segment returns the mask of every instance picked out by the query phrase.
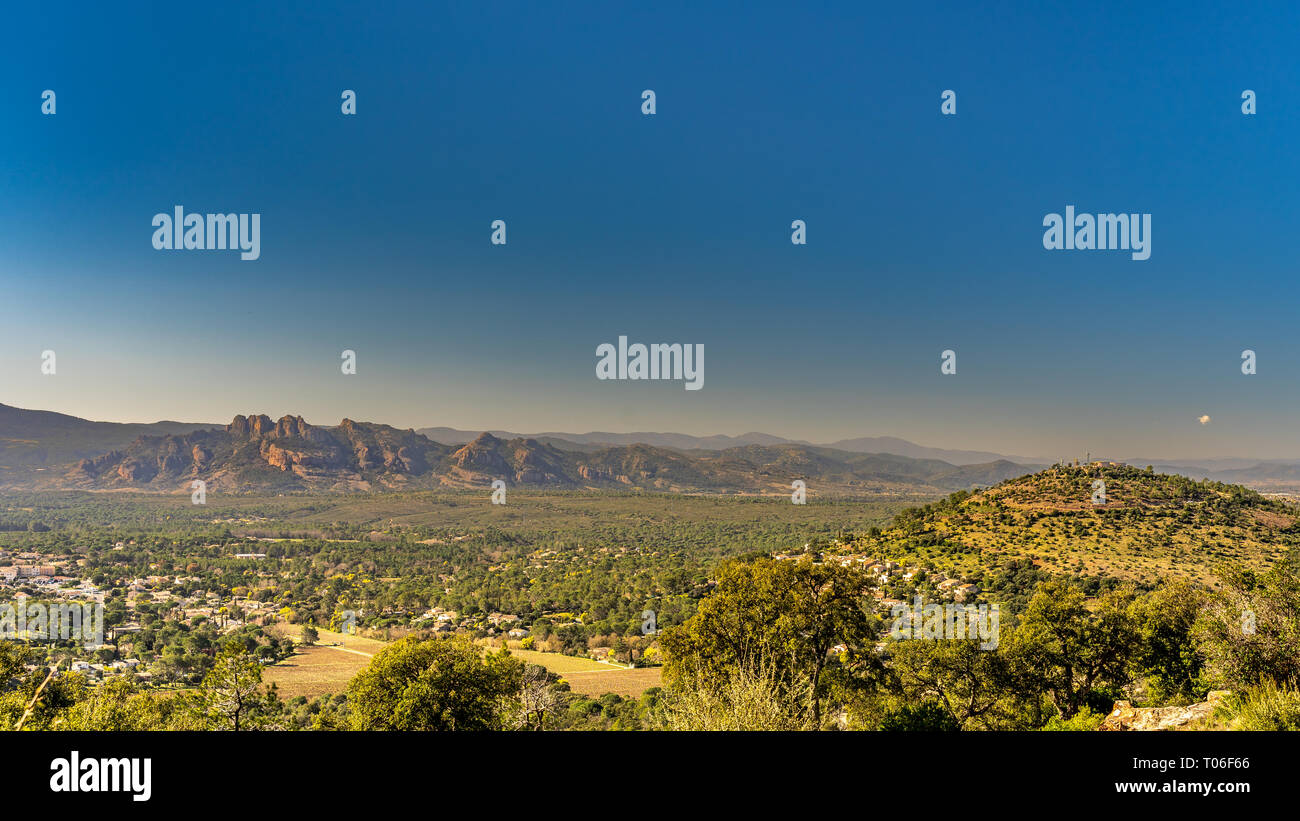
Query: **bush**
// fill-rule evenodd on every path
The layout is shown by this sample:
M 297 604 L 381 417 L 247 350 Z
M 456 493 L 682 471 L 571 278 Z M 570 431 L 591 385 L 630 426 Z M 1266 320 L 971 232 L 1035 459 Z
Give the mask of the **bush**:
M 1051 718 L 1041 729 L 1045 731 L 1093 731 L 1098 729 L 1107 716 L 1107 712 L 1097 712 L 1086 706 L 1069 719 L 1063 719 L 1059 714 Z
M 887 714 L 881 722 L 880 731 L 960 731 L 960 725 L 942 706 L 934 702 L 927 701 L 916 705 L 907 704 Z
M 811 683 L 802 677 L 796 676 L 793 682 L 786 680 L 769 665 L 747 665 L 739 668 L 719 682 L 701 674 L 687 676 L 673 688 L 665 705 L 664 723 L 667 730 L 702 731 L 785 731 L 814 729 L 809 712 L 801 706 L 806 703 L 811 692 Z
M 1227 697 L 1216 710 L 1215 719 L 1225 723 L 1229 729 L 1261 731 L 1300 730 L 1300 691 L 1283 688 L 1270 681 Z

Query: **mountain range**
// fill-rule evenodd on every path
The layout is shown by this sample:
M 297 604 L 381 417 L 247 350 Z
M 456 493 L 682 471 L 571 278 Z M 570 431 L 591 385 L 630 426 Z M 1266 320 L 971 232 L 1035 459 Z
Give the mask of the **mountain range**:
M 939 459 L 955 465 L 970 465 L 1002 460 L 1030 463 L 1048 463 L 1052 461 L 1039 458 L 1011 456 L 982 451 L 945 449 L 922 446 L 896 437 L 862 437 L 818 444 L 803 440 L 793 440 L 758 432 L 743 433 L 737 436 L 720 435 L 704 436 L 662 432 L 638 432 L 628 433 L 594 432 L 580 434 L 557 432 L 523 434 L 500 430 L 490 430 L 493 435 L 503 439 L 532 438 L 572 449 L 589 449 L 605 446 L 640 444 L 680 450 L 719 450 L 750 445 L 805 445 L 859 453 L 886 453 L 922 459 Z M 451 444 L 462 444 L 473 440 L 480 432 L 444 427 L 429 427 L 416 430 L 434 440 Z
M 545 437 L 499 436 L 486 431 L 465 442 L 441 442 L 414 430 L 346 419 L 336 426 L 315 426 L 299 416 L 239 415 L 222 427 L 166 422 L 144 425 L 97 423 L 63 415 L 0 407 L 0 485 L 11 488 L 45 488 L 186 490 L 193 479 L 203 479 L 211 490 L 230 492 L 340 490 L 489 486 L 498 478 L 510 486 L 565 489 L 611 489 L 702 493 L 790 494 L 793 479 L 805 480 L 810 494 L 913 496 L 934 495 L 996 482 L 1036 469 L 1004 460 L 965 465 L 887 453 L 862 453 L 798 443 L 744 443 L 722 448 L 681 449 L 643 443 L 610 444 Z M 690 436 L 672 440 L 685 445 Z
M 97 422 L 48 411 L 26 410 L 0 404 L 0 488 L 171 488 L 197 477 L 230 491 L 475 486 L 499 478 L 511 485 L 564 488 L 612 488 L 715 493 L 789 493 L 792 479 L 802 478 L 814 493 L 928 495 L 994 483 L 1059 460 L 1040 457 L 1010 457 L 992 452 L 928 447 L 894 437 L 863 437 L 818 444 L 755 432 L 738 435 L 695 436 L 668 432 L 517 433 L 501 430 L 481 432 L 442 427 L 401 430 L 384 424 L 346 420 L 333 427 L 312 425 L 299 416 L 237 416 L 227 425 L 165 421 L 150 423 Z M 1300 494 L 1300 460 L 1196 460 L 1110 459 L 1139 466 L 1151 464 L 1161 472 L 1234 483 L 1277 493 Z

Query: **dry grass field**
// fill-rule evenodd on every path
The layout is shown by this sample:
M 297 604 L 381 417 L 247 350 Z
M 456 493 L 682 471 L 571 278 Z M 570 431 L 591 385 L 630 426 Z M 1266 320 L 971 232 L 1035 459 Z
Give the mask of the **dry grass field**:
M 263 682 L 268 685 L 274 683 L 283 699 L 287 700 L 300 695 L 311 699 L 322 695 L 341 692 L 352 678 L 369 664 L 371 657 L 355 653 L 341 651 L 337 648 L 321 646 L 299 648 L 291 658 L 266 668 L 263 673 Z
M 318 629 L 319 640 L 315 646 L 299 648 L 291 658 L 266 668 L 263 675 L 264 684 L 274 683 L 285 700 L 301 695 L 309 699 L 326 694 L 342 692 L 353 677 L 368 665 L 372 657 L 386 646 L 387 642 Z M 661 667 L 629 668 L 584 658 L 512 648 L 511 653 L 527 663 L 540 665 L 566 680 L 574 692 L 593 696 L 611 693 L 633 698 L 638 697 L 647 689 L 661 685 Z M 268 630 L 300 640 L 301 626 L 277 623 Z
M 595 696 L 607 693 L 616 693 L 625 697 L 637 698 L 648 688 L 662 686 L 662 667 L 645 667 L 632 669 L 609 669 L 598 671 L 574 672 L 563 674 L 563 678 L 567 681 L 574 692 Z
M 539 665 L 558 675 L 566 675 L 577 672 L 617 672 L 624 666 L 599 662 L 591 659 L 564 655 L 559 653 L 520 649 L 511 647 L 510 653 L 526 663 Z
M 563 678 L 574 692 L 586 695 L 599 695 L 607 693 L 615 693 L 627 697 L 638 697 L 648 688 L 661 685 L 661 667 L 633 668 L 555 653 L 511 648 L 511 653 L 527 663 L 540 665 Z

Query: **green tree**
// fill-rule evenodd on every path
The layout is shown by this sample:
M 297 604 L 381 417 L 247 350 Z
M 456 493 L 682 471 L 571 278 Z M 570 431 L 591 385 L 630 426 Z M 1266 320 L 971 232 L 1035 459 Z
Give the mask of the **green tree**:
M 917 704 L 904 704 L 887 714 L 879 727 L 883 731 L 921 731 L 925 732 L 948 731 L 956 731 L 961 729 L 961 725 L 952 715 L 950 710 L 944 706 L 933 701 L 924 701 Z
M 1205 658 L 1207 668 L 1217 682 L 1235 688 L 1251 687 L 1269 682 L 1295 687 L 1300 685 L 1300 579 L 1290 562 L 1282 562 L 1264 574 L 1238 567 L 1225 568 L 1220 574 L 1223 589 L 1211 599 L 1194 628 L 1199 649 Z
M 835 646 L 855 647 L 873 636 L 877 621 L 866 612 L 862 593 L 867 581 L 859 571 L 833 564 L 818 564 L 808 557 L 795 562 L 760 557 L 749 561 L 733 561 L 722 568 L 716 589 L 701 603 L 696 614 L 680 626 L 667 629 L 659 638 L 666 655 L 665 678 L 677 693 L 700 688 L 726 689 L 728 680 L 743 673 L 750 684 L 756 682 L 774 689 L 808 712 L 810 725 L 821 727 L 822 701 L 828 687 L 823 675 Z
M 501 730 L 520 712 L 519 695 L 523 686 L 523 663 L 504 650 L 485 656 L 475 644 L 463 637 L 423 640 L 410 636 L 382 650 L 367 667 L 349 683 L 347 691 L 353 727 L 360 730 Z
M 998 651 L 982 649 L 980 640 L 954 639 L 931 640 L 916 639 L 891 642 L 892 669 L 897 678 L 902 694 L 909 703 L 935 704 L 949 715 L 956 729 L 969 729 L 978 724 L 987 726 L 986 721 L 1009 693 L 1010 689 L 1006 660 Z M 912 720 L 904 715 L 898 721 Z
M 1129 670 L 1140 646 L 1140 637 L 1130 612 L 1135 596 L 1129 587 L 1102 595 L 1090 608 L 1080 588 L 1061 580 L 1052 580 L 1041 584 L 1022 615 L 1020 626 L 1012 634 L 1009 649 L 1042 685 L 1062 718 L 1070 719 L 1093 698 L 1095 688 L 1118 688 L 1130 682 Z
M 1153 698 L 1157 702 L 1181 701 L 1189 703 L 1203 696 L 1209 686 L 1202 683 L 1202 658 L 1196 647 L 1195 624 L 1208 599 L 1206 591 L 1198 585 L 1187 581 L 1170 581 L 1134 602 L 1134 618 L 1141 635 L 1140 647 L 1135 659 L 1135 672 L 1146 679 Z
M 208 729 L 234 730 L 264 729 L 274 725 L 277 698 L 273 689 L 264 692 L 261 683 L 263 667 L 243 643 L 231 641 L 218 655 L 212 668 L 203 679 L 194 696 L 194 706 Z
M 30 652 L 26 646 L 17 642 L 5 641 L 0 641 L 0 692 L 6 691 L 24 671 Z
M 146 731 L 192 729 L 197 728 L 193 716 L 182 709 L 182 698 L 154 692 L 139 692 L 135 685 L 122 678 L 114 678 L 91 690 L 67 711 L 62 729 L 81 731 Z

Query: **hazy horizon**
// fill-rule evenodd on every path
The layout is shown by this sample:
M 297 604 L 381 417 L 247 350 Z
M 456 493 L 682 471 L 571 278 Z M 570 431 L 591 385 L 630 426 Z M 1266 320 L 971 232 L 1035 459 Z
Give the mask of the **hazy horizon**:
M 601 429 L 547 428 L 525 424 L 483 425 L 428 422 L 400 424 L 385 418 L 368 418 L 350 414 L 329 418 L 291 411 L 271 412 L 256 410 L 237 411 L 221 419 L 188 419 L 167 417 L 103 419 L 83 416 L 56 408 L 21 408 L 25 410 L 60 413 L 94 422 L 108 422 L 124 424 L 152 424 L 168 422 L 222 427 L 237 415 L 264 414 L 275 421 L 284 416 L 300 416 L 313 425 L 328 427 L 337 426 L 343 419 L 384 424 L 400 429 L 446 428 L 463 432 L 505 431 L 526 436 L 586 436 L 601 434 L 624 436 L 636 434 L 675 435 L 703 438 L 722 436 L 736 438 L 754 434 L 765 435 L 816 446 L 829 446 L 842 441 L 866 438 L 887 438 L 898 439 L 927 449 L 989 453 L 1005 458 L 1051 463 L 1061 459 L 1083 458 L 1090 453 L 1093 458 L 1159 462 L 1191 462 L 1202 459 L 1208 462 L 1237 460 L 1280 461 L 1300 461 L 1300 456 L 1232 454 L 1222 456 L 1152 455 L 1140 452 L 1122 453 L 1085 447 L 1076 453 L 1063 451 L 1058 455 L 1000 450 L 963 443 L 951 444 L 931 439 L 899 436 L 887 432 L 867 433 L 829 438 L 806 434 L 787 434 L 766 430 L 720 431 L 696 431 L 673 429 Z M 16 408 L 11 402 L 0 402 Z

